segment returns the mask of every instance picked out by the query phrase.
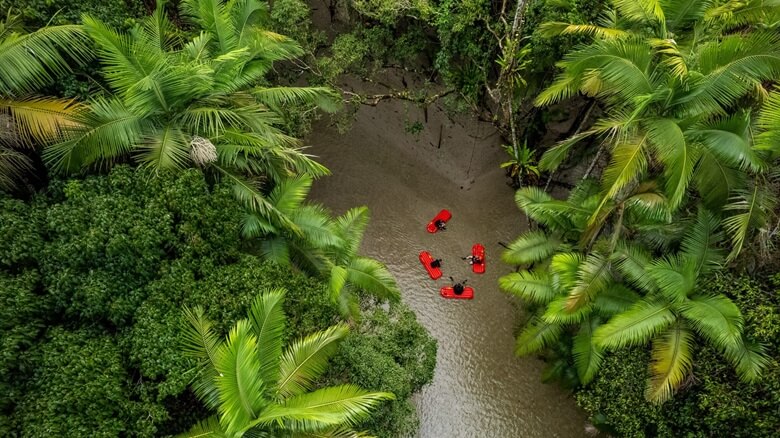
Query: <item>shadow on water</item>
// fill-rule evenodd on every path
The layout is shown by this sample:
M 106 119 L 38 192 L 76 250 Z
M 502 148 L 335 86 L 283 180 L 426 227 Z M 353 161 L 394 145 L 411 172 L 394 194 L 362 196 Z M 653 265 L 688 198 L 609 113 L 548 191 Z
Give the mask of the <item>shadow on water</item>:
M 422 110 L 396 102 L 384 102 L 375 107 L 361 107 L 350 131 L 342 135 L 322 121 L 307 142 L 334 175 L 316 182 L 311 197 L 339 213 L 355 205 L 368 205 L 372 217 L 361 252 L 384 262 L 395 275 L 406 302 L 438 341 L 437 366 L 433 382 L 417 398 L 421 437 L 583 437 L 584 415 L 561 388 L 540 383 L 541 362 L 532 358 L 517 359 L 513 354 L 514 344 L 513 330 L 518 320 L 517 309 L 512 299 L 497 289 L 497 278 L 511 270 L 499 261 L 500 241 L 510 241 L 521 232 L 526 222 L 517 209 L 498 163 L 505 157 L 492 126 L 469 119 L 454 121 L 432 105 L 424 131 L 414 135 L 404 131 L 409 117 L 424 121 Z M 444 300 L 437 293 L 451 275 L 459 280 L 466 278 L 476 291 L 474 301 Z M 484 244 L 487 252 L 487 273 L 480 276 L 472 274 L 469 265 L 461 259 L 476 241 Z M 432 282 L 417 259 L 422 249 L 443 260 L 444 278 Z M 425 224 L 443 207 L 454 213 L 446 231 L 432 235 L 425 231 Z

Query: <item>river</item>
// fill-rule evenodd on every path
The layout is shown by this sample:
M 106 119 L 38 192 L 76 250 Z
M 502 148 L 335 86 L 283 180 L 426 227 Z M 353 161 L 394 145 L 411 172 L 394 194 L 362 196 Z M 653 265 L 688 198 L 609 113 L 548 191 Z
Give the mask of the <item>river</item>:
M 427 120 L 422 110 L 399 101 L 382 101 L 375 107 L 361 106 L 349 131 L 342 135 L 324 119 L 315 125 L 312 136 L 306 140 L 314 153 L 334 174 L 315 182 L 311 197 L 340 214 L 352 206 L 367 205 L 372 215 L 361 252 L 384 262 L 397 279 L 405 301 L 439 343 L 434 381 L 418 394 L 416 401 L 420 422 L 419 438 L 461 437 L 583 437 L 584 416 L 564 389 L 539 382 L 543 363 L 535 358 L 515 358 L 513 331 L 519 320 L 517 302 L 497 288 L 497 278 L 511 270 L 498 260 L 502 249 L 497 242 L 509 242 L 523 230 L 526 221 L 517 209 L 502 170 L 497 167 L 506 157 L 500 146 L 500 139 L 491 125 L 461 115 L 452 120 L 435 104 L 429 108 Z M 450 275 L 459 280 L 466 279 L 475 290 L 474 301 L 445 300 L 437 292 Z M 486 245 L 487 272 L 480 276 L 472 274 L 469 265 L 461 259 L 476 241 Z M 417 258 L 421 249 L 443 259 L 444 278 L 431 281 Z M 430 234 L 425 231 L 426 223 L 443 207 L 454 214 L 445 233 Z M 422 132 L 409 132 L 416 121 L 422 125 Z

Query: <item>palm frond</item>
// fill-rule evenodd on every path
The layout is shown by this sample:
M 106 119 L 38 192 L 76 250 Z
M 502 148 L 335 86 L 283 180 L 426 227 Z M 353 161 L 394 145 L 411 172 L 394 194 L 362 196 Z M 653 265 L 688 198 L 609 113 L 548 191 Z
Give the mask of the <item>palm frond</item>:
M 776 202 L 773 196 L 757 184 L 749 191 L 738 191 L 736 195 L 731 198 L 731 202 L 724 207 L 725 211 L 733 214 L 722 221 L 724 228 L 731 238 L 732 244 L 732 250 L 728 256 L 726 261 L 733 261 L 741 251 L 750 232 L 766 224 L 767 212 L 773 208 Z
M 701 155 L 693 176 L 696 186 L 705 206 L 714 211 L 720 211 L 729 199 L 735 192 L 737 188 L 744 187 L 746 174 L 742 171 L 727 165 L 720 160 L 707 150 L 702 150 Z
M 0 99 L 0 114 L 7 114 L 14 123 L 13 127 L 19 135 L 20 142 L 19 146 L 29 146 L 32 142 L 43 143 L 59 139 L 63 128 L 73 124 L 73 120 L 81 110 L 81 106 L 69 100 L 46 97 L 28 97 L 13 99 Z
M 566 301 L 566 307 L 567 311 L 572 312 L 592 302 L 595 297 L 608 286 L 611 279 L 611 265 L 609 259 L 597 253 L 593 252 L 587 256 L 583 262 L 579 265 L 577 273 L 577 280 L 573 288 L 570 289 Z
M 523 234 L 510 244 L 507 250 L 503 252 L 501 258 L 506 264 L 519 265 L 537 262 L 544 260 L 551 256 L 561 246 L 561 241 L 540 230 L 530 231 Z
M 601 322 L 598 317 L 590 317 L 581 324 L 579 330 L 573 340 L 572 353 L 580 382 L 584 385 L 589 383 L 595 376 L 600 366 L 603 356 L 602 350 L 593 341 L 592 337 L 595 330 L 599 327 Z
M 324 388 L 308 393 L 297 395 L 286 399 L 279 405 L 270 407 L 259 416 L 257 424 L 270 424 L 274 422 L 284 422 L 284 429 L 310 431 L 319 431 L 334 426 L 354 426 L 366 418 L 382 401 L 395 399 L 393 393 L 381 392 L 370 392 L 353 385 L 347 384 Z
M 695 164 L 698 158 L 698 154 L 696 150 L 690 147 L 681 128 L 675 121 L 668 119 L 654 119 L 648 123 L 648 138 L 654 145 L 660 159 L 665 167 L 664 174 L 666 194 L 669 201 L 669 206 L 673 211 L 681 204 L 692 175 Z
M 252 328 L 248 320 L 239 320 L 231 330 L 226 340 L 216 351 L 215 364 L 218 375 L 214 376 L 214 380 L 219 392 L 219 404 L 220 422 L 226 434 L 230 435 L 235 434 L 245 429 L 250 422 L 258 415 L 267 403 L 263 396 L 264 392 L 263 383 L 260 372 L 260 362 L 257 352 L 257 339 L 252 333 Z
M 770 363 L 771 359 L 767 355 L 764 349 L 760 344 L 749 342 L 741 337 L 735 345 L 728 346 L 724 352 L 728 360 L 733 363 L 739 376 L 743 381 L 750 382 L 756 381 Z
M 722 350 L 726 348 L 736 346 L 741 338 L 743 323 L 743 318 L 739 309 L 730 299 L 723 295 L 696 295 L 679 305 L 680 312 L 700 335 L 709 340 L 716 347 Z
M 33 169 L 31 160 L 24 154 L 10 148 L 5 147 L 0 143 L 0 189 L 10 190 L 19 185 L 25 174 Z
M 71 172 L 96 162 L 111 162 L 133 150 L 142 140 L 141 134 L 144 130 L 145 120 L 140 116 L 129 109 L 120 101 L 116 99 L 105 99 L 101 98 L 92 101 L 87 111 L 80 112 L 75 118 L 74 123 L 63 127 L 63 140 L 46 148 L 43 153 L 44 161 L 56 171 L 67 171 Z
M 612 3 L 621 15 L 631 20 L 650 25 L 654 25 L 665 22 L 665 17 L 663 5 L 663 1 L 659 0 L 613 0 Z
M 686 233 L 681 243 L 682 254 L 689 260 L 695 261 L 695 275 L 705 274 L 711 269 L 717 267 L 722 257 L 721 253 L 716 246 L 721 238 L 721 233 L 718 232 L 719 221 L 713 214 L 701 207 L 698 212 L 696 220 Z
M 546 307 L 542 316 L 543 321 L 553 324 L 558 324 L 563 325 L 581 323 L 593 311 L 590 302 L 572 310 L 568 308 L 568 297 L 563 296 L 553 299 Z
M 271 192 L 268 197 L 270 201 L 274 204 L 277 210 L 287 215 L 293 214 L 301 205 L 308 195 L 313 181 L 311 177 L 305 174 L 279 181 Z
M 603 39 L 618 39 L 627 38 L 630 34 L 623 30 L 615 28 L 604 27 L 591 24 L 576 24 L 560 22 L 546 22 L 539 27 L 539 31 L 542 36 L 551 37 L 561 35 L 588 35 Z
M 248 314 L 252 329 L 257 339 L 257 353 L 259 360 L 260 379 L 268 386 L 275 384 L 278 380 L 280 369 L 280 360 L 282 352 L 283 334 L 286 327 L 286 318 L 283 307 L 286 292 L 282 287 L 263 292 L 256 297 L 249 310 Z
M 298 226 L 302 233 L 303 239 L 308 244 L 317 249 L 323 249 L 336 247 L 340 247 L 344 244 L 340 237 L 333 232 L 332 221 L 328 211 L 323 207 L 316 205 L 303 205 L 295 210 L 292 216 L 293 222 Z
M 633 305 L 628 310 L 613 317 L 606 323 L 599 327 L 594 334 L 594 341 L 603 348 L 611 349 L 643 344 L 671 325 L 676 320 L 675 316 L 666 304 L 656 301 L 642 300 Z
M 650 366 L 651 376 L 646 389 L 646 399 L 656 403 L 662 403 L 671 398 L 692 368 L 692 351 L 693 334 L 682 324 L 675 324 L 667 330 L 653 342 L 652 355 L 652 362 Z
M 640 300 L 640 296 L 636 292 L 620 283 L 612 283 L 605 290 L 599 293 L 593 302 L 593 308 L 601 314 L 607 316 L 611 316 L 626 311 Z
M 218 419 L 215 415 L 193 425 L 190 430 L 182 434 L 176 435 L 176 438 L 229 438 L 230 436 L 223 433 Z
M 553 288 L 550 276 L 547 272 L 542 270 L 536 271 L 523 271 L 508 274 L 499 278 L 499 285 L 502 290 L 511 293 L 528 302 L 538 304 L 546 304 L 551 301 L 558 295 Z
M 156 170 L 180 170 L 186 168 L 190 162 L 189 156 L 190 146 L 190 141 L 181 130 L 175 127 L 167 126 L 160 129 L 150 130 L 144 137 L 142 144 L 138 147 L 136 158 L 142 166 Z
M 198 360 L 197 374 L 193 388 L 197 396 L 211 409 L 216 409 L 219 404 L 219 394 L 213 378 L 217 375 L 216 364 L 218 358 L 217 354 L 220 342 L 217 335 L 213 331 L 213 324 L 205 317 L 203 308 L 197 306 L 192 309 L 185 307 L 183 311 L 188 324 L 184 324 L 182 328 L 182 349 L 185 355 Z
M 611 199 L 615 197 L 626 185 L 639 179 L 643 176 L 647 168 L 647 158 L 645 148 L 647 137 L 644 137 L 631 142 L 619 144 L 613 149 L 611 162 L 605 170 L 602 177 L 602 181 L 605 193 L 604 200 Z M 590 217 L 594 219 L 598 211 Z
M 340 249 L 343 257 L 347 259 L 355 256 L 362 242 L 363 236 L 369 220 L 369 211 L 367 207 L 362 206 L 350 209 L 340 217 L 336 218 L 335 225 L 337 231 L 339 235 L 343 240 L 343 245 Z
M 616 262 L 617 267 L 621 274 L 632 284 L 645 291 L 649 291 L 653 289 L 653 280 L 648 274 L 646 268 L 650 265 L 651 259 L 650 253 L 646 249 L 641 246 L 625 240 L 619 240 L 611 256 Z
M 537 317 L 533 317 L 526 326 L 517 338 L 515 352 L 519 356 L 524 356 L 541 350 L 557 341 L 563 331 L 562 325 L 548 323 Z
M 647 268 L 647 273 L 654 281 L 660 293 L 671 303 L 680 303 L 686 300 L 688 296 L 694 289 L 697 277 L 695 269 L 698 264 L 693 260 L 685 259 L 678 254 L 674 254 L 653 261 Z
M 280 366 L 280 376 L 276 388 L 277 399 L 283 400 L 289 397 L 301 394 L 311 388 L 314 382 L 325 370 L 329 359 L 337 350 L 338 342 L 346 336 L 349 330 L 345 324 L 337 324 L 323 331 L 317 332 L 296 341 L 289 345 L 283 354 Z
M 31 93 L 42 87 L 50 84 L 56 76 L 70 71 L 71 62 L 76 65 L 84 65 L 90 56 L 89 47 L 81 26 L 76 25 L 47 26 L 29 34 L 23 35 L 16 33 L 7 34 L 0 41 L 0 95 L 14 97 Z
M 279 236 L 267 237 L 261 241 L 259 250 L 262 257 L 265 259 L 282 266 L 290 266 L 291 262 L 290 245 L 289 241 L 283 237 Z
M 384 264 L 378 261 L 367 257 L 355 257 L 347 267 L 348 277 L 348 281 L 355 286 L 360 288 L 371 294 L 383 299 L 394 301 L 400 300 L 400 291 L 393 276 Z
M 556 253 L 551 260 L 550 267 L 550 271 L 552 275 L 553 288 L 557 291 L 566 293 L 575 286 L 580 265 L 583 261 L 585 257 L 577 253 L 570 252 L 566 253 Z
M 558 143 L 546 151 L 543 154 L 539 162 L 539 167 L 541 170 L 552 171 L 558 168 L 568 155 L 570 149 L 579 142 L 597 133 L 595 130 L 589 130 L 578 134 L 576 134 L 565 140 Z
M 342 291 L 347 284 L 349 273 L 346 268 L 335 264 L 331 269 L 328 285 L 329 285 L 329 293 L 332 302 L 337 302 L 342 293 Z
M 333 89 L 326 87 L 273 87 L 271 88 L 257 88 L 253 91 L 253 95 L 261 102 L 270 107 L 277 108 L 292 105 L 314 105 L 323 110 L 329 112 L 334 112 L 340 110 L 342 101 L 341 97 Z

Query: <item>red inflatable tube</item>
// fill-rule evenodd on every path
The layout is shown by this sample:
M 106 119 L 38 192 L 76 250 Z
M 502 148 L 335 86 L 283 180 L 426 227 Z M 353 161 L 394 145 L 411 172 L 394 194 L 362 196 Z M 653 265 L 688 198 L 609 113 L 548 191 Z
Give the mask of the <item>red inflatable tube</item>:
M 472 256 L 480 258 L 480 263 L 472 263 L 472 270 L 474 273 L 481 274 L 485 272 L 485 262 L 486 264 L 485 255 L 485 250 L 483 245 L 479 244 L 474 244 L 472 248 Z
M 442 297 L 450 299 L 473 299 L 474 295 L 474 291 L 472 287 L 466 286 L 465 285 L 464 290 L 461 295 L 455 294 L 454 290 L 452 286 L 445 286 L 440 289 L 440 293 Z
M 445 223 L 451 219 L 452 215 L 449 210 L 443 209 L 428 223 L 427 228 L 428 233 L 435 233 L 439 231 L 435 223 L 440 220 Z
M 432 267 L 431 263 L 434 259 L 429 252 L 425 251 L 420 251 L 419 258 L 429 275 L 431 279 L 436 280 L 442 276 L 442 272 L 440 268 Z

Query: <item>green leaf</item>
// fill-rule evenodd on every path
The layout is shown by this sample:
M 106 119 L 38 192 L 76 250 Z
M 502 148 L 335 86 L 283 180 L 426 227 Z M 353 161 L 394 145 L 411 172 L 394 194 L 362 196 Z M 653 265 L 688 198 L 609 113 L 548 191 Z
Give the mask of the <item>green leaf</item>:
M 553 324 L 572 324 L 581 322 L 590 314 L 592 309 L 590 304 L 582 306 L 572 311 L 568 307 L 568 297 L 563 296 L 553 299 L 547 306 L 542 317 L 543 321 Z
M 252 329 L 257 339 L 257 352 L 260 363 L 259 369 L 260 377 L 267 387 L 278 381 L 280 360 L 282 352 L 283 336 L 286 325 L 286 318 L 283 307 L 286 292 L 282 287 L 264 291 L 256 297 L 251 306 L 248 314 Z
M 559 325 L 547 323 L 537 317 L 533 317 L 526 326 L 517 338 L 516 345 L 515 354 L 519 356 L 524 356 L 541 350 L 557 341 L 564 329 Z
M 597 295 L 606 288 L 610 281 L 611 277 L 610 262 L 608 258 L 604 257 L 597 253 L 593 252 L 587 256 L 583 262 L 579 265 L 577 272 L 577 281 L 569 291 L 566 303 L 566 307 L 567 311 L 572 312 L 592 302 Z
M 638 302 L 626 311 L 613 317 L 605 324 L 598 328 L 594 334 L 594 341 L 601 347 L 607 349 L 622 348 L 628 346 L 642 345 L 674 322 L 676 318 L 670 309 L 663 303 L 644 300 Z
M 636 292 L 621 284 L 614 283 L 609 285 L 606 289 L 599 294 L 593 302 L 593 308 L 601 314 L 609 316 L 623 312 L 627 310 L 633 305 L 640 300 L 640 296 Z
M 764 349 L 761 345 L 754 343 L 746 342 L 741 336 L 735 345 L 730 345 L 725 350 L 725 354 L 729 361 L 733 363 L 741 380 L 748 382 L 755 382 L 760 378 L 764 370 L 768 367 L 771 362 Z
M 329 285 L 330 297 L 333 302 L 336 302 L 341 295 L 344 287 L 348 279 L 348 273 L 347 269 L 341 266 L 335 265 L 331 268 Z
M 741 338 L 743 319 L 738 307 L 728 298 L 723 295 L 696 295 L 679 306 L 681 312 L 698 333 L 712 342 L 715 347 L 722 349 L 736 345 Z
M 650 366 L 651 377 L 646 390 L 646 399 L 656 403 L 662 403 L 670 399 L 692 368 L 692 350 L 693 335 L 683 324 L 675 324 L 667 330 L 653 342 L 652 356 L 652 362 Z
M 593 341 L 592 337 L 594 332 L 600 325 L 600 321 L 598 317 L 591 317 L 583 322 L 573 340 L 572 353 L 580 382 L 584 385 L 589 383 L 595 376 L 600 366 L 603 356 L 603 352 Z
M 518 265 L 538 262 L 544 260 L 552 255 L 560 247 L 561 241 L 548 235 L 542 231 L 537 230 L 526 232 L 509 245 L 509 247 L 502 255 L 502 259 L 505 263 Z
M 213 330 L 213 323 L 206 318 L 202 307 L 197 306 L 192 309 L 185 307 L 183 311 L 187 323 L 182 326 L 182 348 L 184 355 L 194 358 L 198 361 L 196 378 L 193 384 L 193 388 L 197 396 L 211 409 L 216 409 L 219 404 L 219 394 L 213 378 L 217 375 L 216 367 L 217 355 L 220 342 Z
M 277 398 L 282 400 L 303 393 L 311 388 L 315 381 L 326 369 L 328 360 L 336 353 L 339 342 L 347 335 L 349 330 L 345 324 L 337 324 L 323 331 L 317 332 L 302 339 L 297 340 L 288 346 L 281 359 L 280 376 L 276 388 Z
M 250 426 L 260 426 L 283 422 L 290 430 L 317 431 L 329 426 L 344 425 L 355 425 L 368 417 L 371 411 L 375 409 L 382 401 L 395 399 L 394 394 L 383 392 L 369 392 L 352 385 L 341 385 L 320 389 L 310 393 L 298 395 L 285 400 L 282 404 L 270 407 Z
M 499 284 L 500 288 L 519 297 L 520 298 L 534 304 L 546 304 L 553 300 L 557 295 L 552 286 L 550 277 L 545 271 L 526 271 L 522 271 L 508 274 L 499 278 Z
M 347 268 L 348 274 L 348 281 L 352 284 L 378 297 L 395 301 L 400 300 L 400 291 L 393 276 L 385 266 L 380 262 L 376 260 L 364 257 L 355 257 Z
M 684 259 L 678 255 L 671 255 L 654 261 L 647 269 L 647 274 L 653 279 L 661 294 L 671 303 L 680 303 L 686 300 L 688 296 L 694 289 L 697 277 L 695 270 L 695 264 L 693 260 L 688 260 Z
M 218 348 L 216 355 L 215 365 L 218 375 L 214 376 L 214 380 L 219 392 L 220 403 L 218 408 L 220 415 L 220 423 L 227 435 L 241 431 L 253 420 L 265 405 L 263 383 L 260 372 L 260 363 L 257 353 L 257 339 L 252 333 L 252 328 L 247 320 L 239 320 L 228 335 L 227 341 Z

